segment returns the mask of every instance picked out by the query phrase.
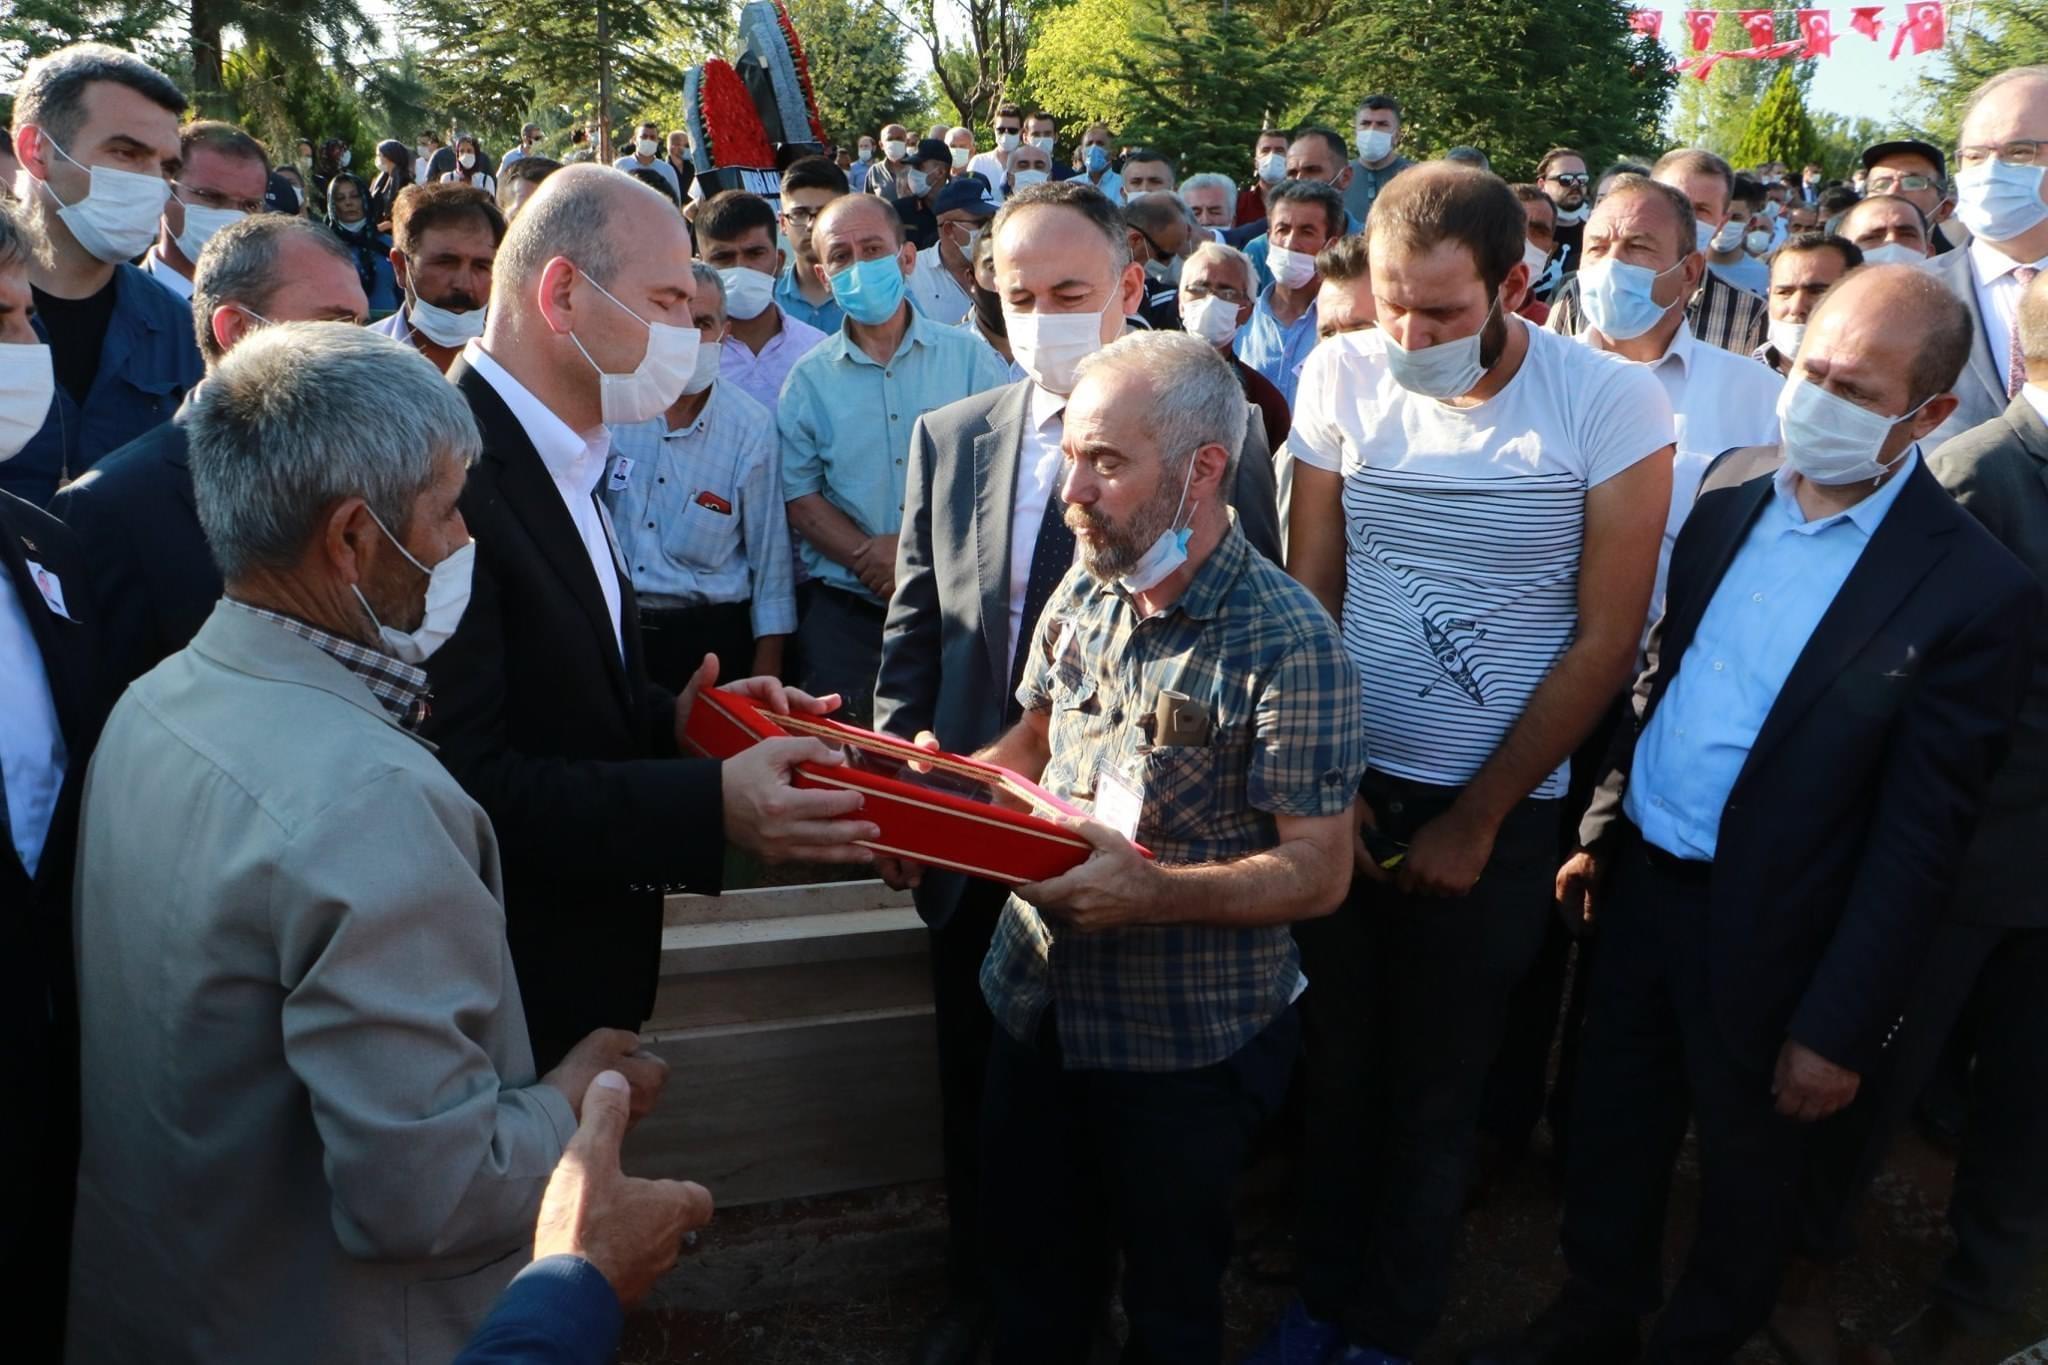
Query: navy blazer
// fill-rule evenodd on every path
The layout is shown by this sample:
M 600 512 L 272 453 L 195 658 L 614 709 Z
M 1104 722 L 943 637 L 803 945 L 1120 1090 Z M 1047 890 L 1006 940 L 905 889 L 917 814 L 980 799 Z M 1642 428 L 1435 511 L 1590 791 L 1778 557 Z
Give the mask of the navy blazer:
M 590 1262 L 570 1255 L 553 1255 L 534 1262 L 511 1281 L 453 1365 L 606 1365 L 615 1358 L 623 1323 L 623 1312 L 613 1289 Z
M 1786 678 L 1723 807 L 1711 880 L 1711 990 L 1718 1023 L 1735 1056 L 1767 1072 L 1787 1036 L 1854 1072 L 1869 1071 L 1915 977 L 1922 943 L 1944 907 L 2027 683 L 2043 600 L 2034 578 L 1943 490 L 1919 461 Z M 1638 736 L 1666 694 L 1718 585 L 1773 490 L 1771 476 L 1701 495 L 1672 552 L 1665 615 L 1652 634 L 1647 668 L 1635 687 L 1636 724 L 1621 726 L 1580 836 L 1588 849 L 1609 848 L 1625 823 L 1620 810 Z

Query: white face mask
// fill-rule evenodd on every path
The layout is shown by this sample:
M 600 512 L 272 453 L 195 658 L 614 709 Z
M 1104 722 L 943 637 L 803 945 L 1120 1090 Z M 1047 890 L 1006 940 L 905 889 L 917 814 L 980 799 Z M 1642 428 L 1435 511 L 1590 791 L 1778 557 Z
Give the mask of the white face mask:
M 1119 583 L 1128 591 L 1134 593 L 1145 592 L 1163 581 L 1187 561 L 1187 546 L 1191 537 L 1191 526 L 1178 526 L 1191 482 L 1195 456 L 1191 454 L 1188 458 L 1182 493 L 1171 522 L 1126 574 L 1120 576 Z
M 636 151 L 639 156 L 646 159 L 652 159 L 658 152 L 659 146 L 656 140 L 648 138 L 641 138 L 636 141 Z
M 964 169 L 968 164 L 973 154 L 973 148 L 950 147 L 951 162 L 954 169 Z
M 908 181 L 911 193 L 916 197 L 923 197 L 930 191 L 930 174 L 922 170 L 912 169 L 908 174 Z
M 1210 295 L 1190 301 L 1182 311 L 1184 325 L 1188 331 L 1219 347 L 1226 345 L 1233 339 L 1238 329 L 1239 306 L 1214 295 Z
M 857 154 L 857 160 L 862 163 L 871 162 L 874 151 L 873 146 L 865 144 L 859 147 Z
M 1556 218 L 1559 226 L 1574 226 L 1584 223 L 1590 215 L 1590 205 L 1582 204 L 1574 210 L 1556 206 Z
M 1062 395 L 1071 394 L 1079 362 L 1101 348 L 1105 313 L 1019 313 L 1004 307 L 1007 337 L 1015 360 L 1038 385 L 1050 392 Z
M 1818 485 L 1835 486 L 1882 478 L 1904 458 L 1904 451 L 1887 465 L 1874 457 L 1893 429 L 1918 413 L 1935 395 L 1896 418 L 1880 414 L 1831 393 L 1811 381 L 1795 376 L 1783 387 L 1776 406 L 1786 463 L 1803 477 Z
M 346 169 L 351 165 L 352 157 L 352 150 L 345 149 L 341 152 L 338 163 L 340 168 Z
M 371 510 L 369 515 L 390 542 L 411 565 L 429 578 L 422 624 L 410 633 L 381 624 L 357 585 L 351 586 L 388 652 L 405 663 L 423 664 L 456 630 L 470 600 L 475 558 L 475 543 L 473 539 L 444 558 L 431 569 L 419 562 Z
M 723 343 L 714 342 L 700 343 L 694 369 L 682 392 L 687 395 L 702 393 L 714 383 L 719 375 Z
M 52 355 L 48 344 L 0 344 L 0 464 L 13 457 L 36 435 L 47 419 L 55 391 Z
M 1013 151 L 1021 145 L 1022 141 L 1020 134 L 1010 132 L 1004 132 L 997 135 L 997 145 L 999 150 L 1005 153 Z
M 1285 157 L 1283 153 L 1273 152 L 1259 158 L 1257 168 L 1259 178 L 1265 183 L 1274 184 L 1286 178 L 1285 167 Z
M 63 204 L 47 181 L 38 182 L 57 206 L 57 213 L 82 248 L 102 262 L 113 264 L 131 260 L 147 250 L 157 233 L 157 226 L 170 193 L 169 184 L 160 175 L 132 172 L 104 166 L 83 166 L 46 133 L 43 140 L 67 161 L 88 173 L 89 185 L 86 195 L 70 205 Z
M 1482 327 L 1472 335 L 1413 350 L 1404 349 L 1388 334 L 1385 339 L 1386 354 L 1392 376 L 1401 387 L 1420 396 L 1441 399 L 1457 398 L 1471 391 L 1484 377 L 1487 368 L 1482 362 L 1482 339 L 1500 303 L 1497 294 Z
M 460 347 L 484 334 L 487 309 L 481 308 L 458 312 L 429 303 L 415 295 L 409 298 L 407 305 L 408 324 L 437 345 L 450 348 Z
M 1021 189 L 1046 182 L 1049 177 L 1049 173 L 1045 171 L 1032 169 L 1015 172 L 1012 177 L 1012 184 L 1014 189 Z
M 1738 249 L 1743 243 L 1745 224 L 1741 219 L 1732 219 L 1726 223 L 1713 235 L 1708 244 L 1713 251 L 1725 253 Z
M 1268 269 L 1279 283 L 1290 289 L 1301 289 L 1316 277 L 1315 255 L 1269 245 L 1267 256 Z
M 474 153 L 464 152 L 459 155 L 458 160 L 459 165 L 465 170 L 472 169 L 477 161 Z
M 727 316 L 740 320 L 751 320 L 760 316 L 772 303 L 776 281 L 774 276 L 748 267 L 729 267 L 718 272 L 725 294 Z
M 1916 266 L 1923 266 L 1927 258 L 1923 253 L 1903 243 L 1887 242 L 1863 251 L 1864 264 L 1900 264 Z
M 1053 136 L 1040 136 L 1029 139 L 1033 145 L 1050 157 L 1055 150 L 1056 140 Z
M 1761 256 L 1769 249 L 1773 236 L 1768 230 L 1755 230 L 1747 233 L 1744 238 L 1744 246 L 1747 253 L 1753 256 Z
M 1788 361 L 1795 357 L 1805 335 L 1807 323 L 1800 321 L 1784 321 L 1770 318 L 1767 323 L 1767 338 L 1769 345 Z
M 1369 164 L 1386 159 L 1391 153 L 1393 146 L 1393 134 L 1387 130 L 1375 128 L 1357 128 L 1355 132 L 1355 140 L 1362 161 Z
M 231 209 L 216 209 L 182 202 L 185 229 L 175 236 L 176 245 L 187 261 L 196 263 L 206 243 L 219 231 L 246 216 L 243 211 Z
M 883 144 L 886 158 L 890 161 L 899 163 L 903 161 L 908 149 L 906 141 L 892 140 Z
M 1525 242 L 1525 247 L 1523 261 L 1529 273 L 1532 288 L 1548 266 L 1549 253 L 1533 242 Z
M 694 371 L 701 338 L 697 329 L 649 321 L 640 317 L 594 280 L 585 275 L 586 281 L 609 301 L 648 328 L 648 343 L 642 358 L 632 373 L 612 374 L 601 369 L 572 331 L 569 337 L 600 378 L 601 418 L 606 424 L 643 422 L 664 412 L 681 394 Z

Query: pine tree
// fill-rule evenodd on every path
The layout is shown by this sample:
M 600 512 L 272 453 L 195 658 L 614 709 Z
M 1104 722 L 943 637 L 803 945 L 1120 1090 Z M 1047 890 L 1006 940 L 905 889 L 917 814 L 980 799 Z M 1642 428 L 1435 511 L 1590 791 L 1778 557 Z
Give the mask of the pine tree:
M 1752 166 L 1774 161 L 1795 167 L 1815 158 L 1820 148 L 1795 72 L 1789 66 L 1781 70 L 1763 96 L 1731 158 L 1737 165 Z
M 1145 144 L 1172 157 L 1183 176 L 1205 170 L 1235 171 L 1243 162 L 1248 130 L 1259 129 L 1269 112 L 1290 106 L 1299 84 L 1294 45 L 1266 41 L 1243 8 L 1217 0 L 1198 5 L 1164 0 L 1143 0 L 1135 14 L 1134 53 L 1120 53 L 1107 63 L 1112 76 L 1126 87 L 1127 113 L 1118 133 L 1120 142 Z

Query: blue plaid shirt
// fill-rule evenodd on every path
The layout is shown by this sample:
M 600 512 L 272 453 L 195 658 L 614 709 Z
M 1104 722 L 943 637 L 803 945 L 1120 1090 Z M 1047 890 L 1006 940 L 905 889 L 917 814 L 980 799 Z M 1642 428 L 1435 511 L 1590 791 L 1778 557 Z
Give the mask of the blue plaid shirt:
M 1143 795 L 1136 836 L 1164 865 L 1226 862 L 1277 846 L 1276 816 L 1317 817 L 1348 811 L 1366 764 L 1357 675 L 1334 624 L 1311 593 L 1250 547 L 1235 523 L 1177 601 L 1158 615 L 1143 618 L 1121 586 L 1099 583 L 1077 563 L 1045 608 L 1017 697 L 1026 710 L 1050 710 L 1050 756 L 1040 785 L 1084 808 L 1094 808 L 1099 771 L 1111 769 Z M 1034 1039 L 1045 1008 L 1053 1008 L 1064 1061 L 1071 1068 L 1146 1071 L 1189 1070 L 1225 1060 L 1266 1027 L 1290 1003 L 1300 979 L 1298 954 L 1288 927 L 1140 926 L 1090 934 L 1070 933 L 1013 896 L 1003 913 L 981 974 L 981 988 L 999 1024 L 1020 1042 Z M 1162 687 L 1186 694 L 1210 716 L 1208 746 L 1152 746 L 1146 732 Z

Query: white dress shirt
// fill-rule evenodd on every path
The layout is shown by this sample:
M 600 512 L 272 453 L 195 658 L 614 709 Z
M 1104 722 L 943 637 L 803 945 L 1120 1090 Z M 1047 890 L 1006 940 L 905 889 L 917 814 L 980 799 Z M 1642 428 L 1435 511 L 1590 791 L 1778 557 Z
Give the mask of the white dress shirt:
M 2048 424 L 2048 385 L 2031 381 L 2021 388 L 2021 395 L 2045 424 Z
M 1015 660 L 1036 541 L 1049 499 L 1055 496 L 1060 485 L 1063 466 L 1063 413 L 1067 398 L 1033 384 L 1027 407 L 1027 426 L 1022 439 L 1015 501 L 1012 508 L 1007 635 L 1009 646 L 1006 664 Z
M 140 268 L 175 295 L 189 304 L 193 296 L 194 282 L 191 278 L 179 272 L 162 257 L 160 245 L 151 247 Z
M 0 775 L 4 775 L 3 800 L 14 847 L 28 876 L 35 876 L 69 760 L 40 650 L 26 613 L 50 610 L 39 598 L 23 599 L 12 575 L 0 566 Z M 72 584 L 69 591 L 80 592 L 84 584 Z
M 2024 288 L 2012 272 L 2029 263 L 2037 270 L 2048 270 L 2048 255 L 2030 263 L 2015 260 L 1977 236 L 1968 247 L 1977 302 L 2001 390 L 2005 388 L 2011 368 L 2011 339 L 2017 310 Z
M 583 544 L 600 588 L 622 656 L 620 565 L 606 517 L 594 496 L 610 450 L 610 436 L 602 424 L 586 435 L 575 432 L 484 350 L 480 339 L 466 344 L 463 356 L 504 401 L 535 448 L 556 487 Z
M 912 301 L 919 311 L 932 320 L 950 326 L 960 326 L 972 316 L 973 300 L 940 257 L 940 247 L 936 244 L 917 253 L 916 264 L 907 284 Z
M 982 175 L 990 187 L 990 197 L 1000 204 L 1004 196 L 1002 188 L 1005 176 L 1001 152 L 992 150 L 978 153 L 970 159 L 967 171 Z

